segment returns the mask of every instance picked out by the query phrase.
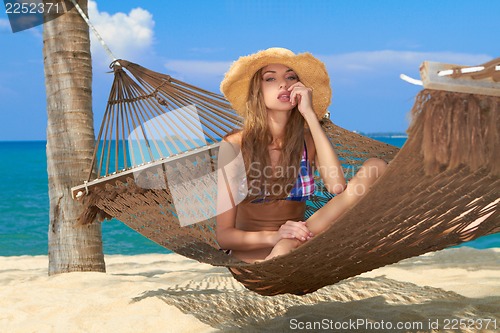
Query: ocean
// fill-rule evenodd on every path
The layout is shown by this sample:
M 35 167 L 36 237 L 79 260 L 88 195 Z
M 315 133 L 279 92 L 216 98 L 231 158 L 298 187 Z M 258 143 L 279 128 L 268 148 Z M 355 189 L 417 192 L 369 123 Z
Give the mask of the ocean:
M 0 184 L 0 256 L 39 255 L 47 255 L 47 237 L 49 218 L 48 183 L 47 179 L 45 147 L 46 143 L 42 141 L 26 142 L 0 142 L 0 154 L 4 161 L 0 166 L 0 171 L 4 176 L 4 180 Z M 132 230 L 117 220 L 113 220 L 102 223 L 104 254 L 116 254 L 129 255 L 149 253 L 169 253 L 169 251 Z M 500 247 L 500 233 L 479 238 L 461 245 L 480 249 Z M 405 143 L 405 137 L 373 137 L 376 139 L 400 147 Z

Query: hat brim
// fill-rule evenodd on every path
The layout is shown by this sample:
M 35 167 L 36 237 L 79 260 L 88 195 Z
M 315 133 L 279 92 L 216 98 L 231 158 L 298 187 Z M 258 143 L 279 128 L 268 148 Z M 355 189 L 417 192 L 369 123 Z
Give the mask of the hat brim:
M 281 48 L 272 48 L 247 56 L 241 57 L 232 64 L 229 70 L 226 74 L 220 86 L 221 91 L 231 104 L 234 110 L 240 114 L 244 114 L 248 97 L 251 79 L 256 72 L 262 68 L 270 64 L 281 64 L 293 69 L 298 76 L 300 81 L 307 87 L 312 89 L 313 107 L 318 119 L 324 118 L 331 101 L 331 90 L 329 77 L 324 63 L 319 60 L 309 53 L 294 54 L 292 51 Z

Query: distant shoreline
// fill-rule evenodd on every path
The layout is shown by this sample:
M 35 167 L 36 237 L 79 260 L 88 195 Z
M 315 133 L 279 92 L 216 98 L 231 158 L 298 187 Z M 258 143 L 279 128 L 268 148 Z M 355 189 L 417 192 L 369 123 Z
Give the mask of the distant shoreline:
M 377 132 L 369 133 L 354 131 L 352 131 L 352 132 L 365 136 L 373 138 L 408 138 L 407 134 L 403 132 Z M 46 140 L 0 140 L 0 144 L 7 143 L 46 143 Z
M 365 136 L 373 138 L 408 138 L 408 136 L 406 133 L 402 132 L 377 132 L 369 133 L 353 131 L 355 133 Z

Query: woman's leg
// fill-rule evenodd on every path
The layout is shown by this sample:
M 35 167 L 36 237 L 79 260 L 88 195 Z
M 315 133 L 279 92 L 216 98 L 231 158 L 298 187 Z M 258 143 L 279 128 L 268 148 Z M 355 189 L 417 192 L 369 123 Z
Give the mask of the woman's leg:
M 356 174 L 349 182 L 347 187 L 343 192 L 332 199 L 316 212 L 308 219 L 306 224 L 310 231 L 315 235 L 319 234 L 336 221 L 337 218 L 359 201 L 369 190 L 373 184 L 385 171 L 387 167 L 387 163 L 380 159 L 371 158 L 367 160 L 362 166 Z M 285 254 L 299 246 L 302 242 L 295 239 L 281 239 L 275 246 L 266 260 L 276 256 Z
M 387 167 L 387 163 L 380 159 L 372 158 L 365 161 L 365 162 L 355 175 L 349 182 L 347 188 L 341 193 L 333 198 L 321 208 L 317 211 L 308 219 L 306 224 L 310 231 L 316 235 L 323 231 L 333 223 L 346 211 L 353 206 L 363 197 L 367 194 L 371 187 L 375 182 L 385 171 Z

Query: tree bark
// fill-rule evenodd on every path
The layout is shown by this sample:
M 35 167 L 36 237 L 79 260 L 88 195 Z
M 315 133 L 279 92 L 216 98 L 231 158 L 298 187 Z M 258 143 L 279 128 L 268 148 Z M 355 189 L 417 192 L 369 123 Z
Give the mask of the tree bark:
M 43 49 L 48 122 L 47 127 L 47 166 L 49 186 L 50 220 L 48 236 L 49 258 L 49 275 L 66 272 L 79 271 L 105 271 L 104 258 L 102 248 L 101 226 L 97 222 L 84 226 L 78 225 L 77 221 L 83 209 L 80 203 L 72 199 L 70 189 L 87 178 L 91 162 L 94 143 L 94 135 L 92 105 L 92 70 L 90 50 L 89 29 L 76 10 L 72 8 L 70 12 L 46 22 L 43 31 Z M 87 12 L 87 1 L 79 1 L 80 6 Z

